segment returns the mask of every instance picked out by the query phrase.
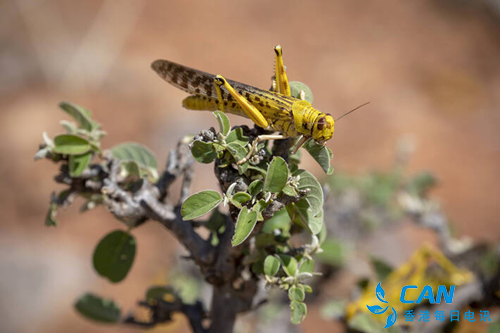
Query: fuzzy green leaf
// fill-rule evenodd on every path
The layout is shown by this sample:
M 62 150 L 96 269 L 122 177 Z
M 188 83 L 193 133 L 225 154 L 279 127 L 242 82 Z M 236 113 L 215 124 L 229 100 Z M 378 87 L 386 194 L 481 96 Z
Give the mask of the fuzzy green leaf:
M 273 234 L 274 230 L 278 229 L 287 234 L 290 228 L 291 221 L 286 209 L 284 208 L 274 214 L 273 217 L 266 221 L 261 232 Z
M 253 197 L 254 197 L 259 193 L 260 193 L 263 187 L 263 182 L 260 180 L 256 180 L 249 184 L 248 193 Z
M 71 177 L 79 177 L 85 169 L 86 169 L 92 158 L 92 152 L 88 152 L 82 155 L 70 155 L 69 160 L 69 173 Z
M 237 192 L 232 196 L 232 200 L 235 205 L 240 208 L 242 207 L 242 204 L 252 199 L 252 198 L 248 193 L 244 192 Z
M 226 145 L 226 147 L 236 162 L 240 161 L 246 157 L 247 151 L 240 143 L 236 142 L 232 142 Z
M 237 246 L 244 242 L 252 232 L 256 224 L 257 220 L 257 213 L 254 211 L 249 211 L 247 207 L 243 207 L 240 211 L 237 221 L 236 226 L 235 232 L 232 241 L 232 245 Z
M 206 222 L 205 227 L 210 230 L 215 232 L 218 231 L 221 226 L 224 225 L 225 221 L 225 217 L 220 213 L 218 209 L 215 209 L 211 215 L 208 221 Z
M 286 184 L 288 177 L 288 168 L 286 163 L 284 159 L 280 157 L 274 157 L 268 167 L 267 172 L 266 178 L 264 184 L 264 191 L 268 192 L 277 193 L 281 191 Z
M 265 260 L 264 263 L 264 273 L 269 276 L 274 276 L 278 273 L 280 266 L 280 260 L 274 256 L 270 255 L 268 255 Z
M 301 323 L 305 318 L 307 314 L 307 308 L 306 304 L 298 301 L 291 301 L 290 305 L 291 313 L 291 322 L 296 325 Z
M 294 257 L 287 255 L 280 254 L 279 257 L 281 260 L 282 265 L 285 272 L 288 276 L 295 276 L 297 269 L 298 264 L 296 259 Z
M 81 106 L 64 101 L 59 104 L 59 107 L 71 116 L 76 120 L 80 128 L 84 129 L 90 132 L 99 125 L 92 120 L 90 111 Z
M 286 184 L 283 189 L 283 193 L 289 196 L 290 196 L 294 197 L 298 195 L 297 194 L 295 190 L 291 185 L 287 184 Z
M 235 142 L 241 145 L 242 146 L 247 146 L 245 145 L 249 143 L 249 138 L 243 134 L 243 129 L 239 127 L 230 132 L 226 138 L 226 143 L 230 143 Z
M 93 260 L 94 267 L 99 274 L 100 275 L 107 278 L 112 282 L 116 283 L 124 279 L 128 273 L 134 261 L 136 250 L 136 242 L 134 237 L 130 234 L 121 230 L 117 230 L 110 233 L 101 240 L 94 251 Z
M 317 260 L 322 263 L 328 265 L 335 267 L 339 267 L 345 262 L 347 255 L 347 250 L 345 245 L 338 240 L 331 238 L 327 238 L 321 245 L 322 252 L 316 255 Z
M 262 213 L 263 210 L 267 207 L 269 203 L 268 204 L 265 200 L 261 199 L 262 200 L 257 201 L 252 208 L 253 211 L 257 212 L 257 220 L 259 221 L 263 221 L 264 219 Z
M 316 161 L 322 168 L 327 175 L 331 175 L 335 169 L 330 164 L 333 157 L 333 154 L 330 149 L 326 146 L 316 143 L 313 139 L 309 139 L 303 146 L 304 149 L 308 151 L 308 152 Z
M 56 218 L 57 212 L 57 207 L 58 207 L 57 203 L 52 201 L 48 210 L 47 215 L 46 213 L 45 225 L 49 227 L 56 226 L 58 225 Z
M 305 298 L 305 294 L 304 290 L 298 287 L 291 287 L 288 291 L 288 293 L 290 301 L 297 301 L 302 302 Z
M 115 146 L 111 148 L 112 156 L 122 162 L 133 161 L 137 163 L 140 168 L 150 174 L 154 180 L 158 178 L 157 165 L 157 161 L 153 153 L 148 148 L 141 144 L 133 142 L 127 142 Z
M 118 305 L 117 305 L 111 300 L 102 298 L 98 296 L 88 293 L 80 297 L 74 305 L 76 310 L 81 314 L 87 318 L 93 320 L 106 323 L 115 323 L 119 321 L 121 315 L 121 311 Z
M 291 81 L 290 84 L 291 96 L 295 97 L 296 98 L 300 98 L 300 93 L 302 89 L 305 93 L 305 100 L 312 104 L 313 102 L 313 95 L 311 90 L 308 86 L 301 82 L 297 81 Z
M 247 153 L 247 149 L 237 142 L 232 142 L 228 144 L 227 143 L 226 147 L 229 152 L 233 157 L 235 162 L 242 160 L 246 157 Z M 245 173 L 249 166 L 249 161 L 246 161 L 246 162 L 238 166 L 239 173 L 241 174 Z
M 85 139 L 75 135 L 63 134 L 65 135 L 59 135 L 54 138 L 54 142 L 55 146 L 53 151 L 60 154 L 69 155 L 80 155 L 85 153 L 89 151 L 91 147 L 90 143 Z
M 311 259 L 306 259 L 301 262 L 299 270 L 300 273 L 306 272 L 309 273 L 313 273 L 314 271 L 315 265 L 315 261 Z
M 193 156 L 198 162 L 207 164 L 213 162 L 217 156 L 217 152 L 215 148 L 213 143 L 209 143 L 197 140 L 198 141 L 194 141 L 191 150 L 191 152 Z
M 315 235 L 319 233 L 322 229 L 324 222 L 323 218 L 322 211 L 315 215 L 310 207 L 309 203 L 305 199 L 301 199 L 299 202 L 290 204 L 286 206 L 288 212 L 291 218 L 294 218 L 294 221 Z
M 216 111 L 212 114 L 214 114 L 219 124 L 220 132 L 222 134 L 226 137 L 229 133 L 231 128 L 229 119 L 228 118 L 222 111 Z
M 393 267 L 383 260 L 373 256 L 370 257 L 370 262 L 374 269 L 377 275 L 377 279 L 381 281 L 382 281 L 393 271 Z
M 184 220 L 191 220 L 206 214 L 216 207 L 222 200 L 222 196 L 216 191 L 212 190 L 206 190 L 194 194 L 187 198 L 184 202 L 181 209 L 181 214 Z
M 300 169 L 293 173 L 294 177 L 300 176 L 297 188 L 300 190 L 309 190 L 309 193 L 305 197 L 312 211 L 313 217 L 320 213 L 323 209 L 323 201 L 324 201 L 322 188 L 318 180 L 309 172 L 305 170 Z

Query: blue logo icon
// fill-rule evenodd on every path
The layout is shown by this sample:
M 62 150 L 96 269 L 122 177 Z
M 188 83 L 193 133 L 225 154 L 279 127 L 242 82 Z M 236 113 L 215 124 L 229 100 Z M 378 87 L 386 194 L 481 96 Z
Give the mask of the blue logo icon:
M 378 305 L 371 306 L 367 305 L 368 310 L 374 314 L 379 315 L 383 314 L 388 310 L 389 306 L 387 306 L 384 308 Z M 376 288 L 376 296 L 380 302 L 388 304 L 388 303 L 385 299 L 385 292 L 381 286 L 381 282 L 380 281 Z M 387 319 L 386 326 L 383 328 L 388 328 L 392 326 L 393 326 L 397 319 L 397 313 L 393 307 L 391 307 L 392 313 Z

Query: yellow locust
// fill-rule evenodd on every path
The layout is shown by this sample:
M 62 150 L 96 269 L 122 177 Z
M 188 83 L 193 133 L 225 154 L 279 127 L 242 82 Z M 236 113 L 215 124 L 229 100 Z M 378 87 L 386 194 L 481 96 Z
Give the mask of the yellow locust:
M 302 90 L 299 98 L 292 97 L 290 87 L 283 61 L 281 45 L 274 48 L 275 54 L 275 77 L 272 91 L 260 89 L 249 85 L 226 79 L 222 76 L 210 74 L 165 60 L 157 60 L 152 63 L 152 67 L 159 76 L 174 86 L 192 95 L 183 100 L 183 107 L 192 110 L 219 110 L 249 118 L 257 125 L 265 129 L 272 130 L 281 133 L 277 135 L 261 135 L 254 142 L 247 156 L 237 164 L 245 163 L 253 153 L 258 143 L 266 140 L 301 137 L 291 153 L 296 152 L 309 138 L 313 138 L 317 143 L 323 145 L 332 137 L 334 130 L 334 120 L 332 116 L 316 110 L 308 101 L 304 100 L 305 95 Z

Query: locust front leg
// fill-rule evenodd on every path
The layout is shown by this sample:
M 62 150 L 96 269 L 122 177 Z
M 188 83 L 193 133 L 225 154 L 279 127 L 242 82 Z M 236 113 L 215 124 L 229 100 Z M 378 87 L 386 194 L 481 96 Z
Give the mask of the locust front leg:
M 276 92 L 280 93 L 287 96 L 291 96 L 291 91 L 283 60 L 282 48 L 279 44 L 274 48 L 275 54 L 275 88 Z
M 265 129 L 269 128 L 269 123 L 259 110 L 254 106 L 245 98 L 241 95 L 229 84 L 225 78 L 218 74 L 214 80 L 216 88 L 220 107 L 223 112 L 224 110 L 223 106 L 224 104 L 220 87 L 222 86 L 230 93 L 240 106 L 243 110 L 246 115 L 257 125 Z M 255 150 L 258 144 L 263 141 L 270 140 L 282 139 L 285 137 L 282 135 L 261 135 L 256 138 L 253 143 L 249 152 L 245 158 L 237 162 L 238 166 L 244 163 L 251 157 Z
M 247 162 L 254 153 L 259 143 L 264 141 L 271 140 L 278 140 L 286 138 L 285 136 L 278 134 L 276 135 L 261 135 L 259 136 L 254 140 L 247 156 L 241 160 L 236 163 L 239 165 L 243 164 Z

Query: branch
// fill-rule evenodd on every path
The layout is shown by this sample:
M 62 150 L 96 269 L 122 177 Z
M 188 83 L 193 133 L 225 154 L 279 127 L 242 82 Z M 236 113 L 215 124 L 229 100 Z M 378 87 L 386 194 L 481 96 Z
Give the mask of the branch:
M 207 315 L 201 302 L 199 301 L 192 305 L 183 303 L 178 297 L 174 302 L 168 302 L 159 298 L 150 302 L 140 301 L 137 305 L 148 308 L 151 312 L 151 321 L 139 321 L 135 319 L 133 315 L 129 315 L 124 321 L 125 324 L 130 324 L 146 328 L 150 328 L 163 323 L 170 322 L 172 319 L 172 315 L 177 312 L 182 313 L 186 316 L 194 333 L 206 333 L 207 331 L 202 324 L 203 320 Z
M 191 223 L 183 220 L 180 214 L 180 206 L 174 206 L 166 201 L 170 185 L 178 178 L 184 174 L 183 184 L 181 191 L 181 200 L 188 196 L 190 184 L 192 180 L 192 168 L 193 160 L 186 144 L 180 142 L 175 150 L 170 151 L 166 169 L 156 184 L 152 184 L 146 179 L 141 179 L 138 188 L 124 190 L 123 185 L 124 180 L 120 175 L 120 163 L 108 151 L 104 157 L 106 165 L 92 165 L 78 178 L 70 177 L 67 165 L 63 165 L 60 170 L 60 174 L 55 177 L 56 181 L 70 186 L 68 193 L 79 194 L 104 194 L 104 203 L 115 217 L 132 227 L 136 227 L 148 220 L 154 220 L 159 222 L 172 232 L 179 241 L 190 253 L 192 258 L 205 272 L 214 260 L 214 250 L 212 246 L 195 232 Z

